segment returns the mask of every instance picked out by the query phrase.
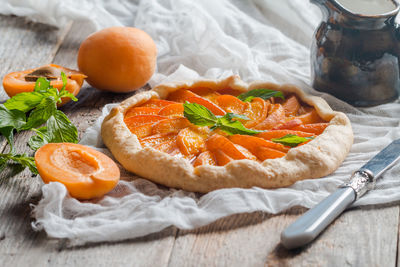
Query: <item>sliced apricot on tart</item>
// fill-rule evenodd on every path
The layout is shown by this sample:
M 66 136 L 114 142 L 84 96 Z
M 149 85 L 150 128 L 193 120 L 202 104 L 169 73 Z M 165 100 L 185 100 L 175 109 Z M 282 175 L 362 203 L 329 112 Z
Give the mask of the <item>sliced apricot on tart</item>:
M 170 93 L 166 100 L 153 98 L 144 103 L 129 108 L 124 117 L 125 123 L 132 133 L 136 134 L 143 147 L 151 147 L 175 157 L 179 157 L 189 160 L 193 166 L 210 165 L 223 166 L 234 160 L 249 159 L 247 160 L 261 161 L 283 157 L 293 147 L 306 144 L 323 131 L 330 124 L 323 121 L 314 108 L 302 102 L 294 94 L 289 94 L 285 100 L 280 97 L 266 97 L 260 94 L 241 100 L 232 93 L 238 94 L 240 93 L 227 90 L 221 90 L 217 92 L 210 88 L 199 87 L 188 90 L 182 89 Z M 296 141 L 286 139 L 293 136 L 297 137 Z

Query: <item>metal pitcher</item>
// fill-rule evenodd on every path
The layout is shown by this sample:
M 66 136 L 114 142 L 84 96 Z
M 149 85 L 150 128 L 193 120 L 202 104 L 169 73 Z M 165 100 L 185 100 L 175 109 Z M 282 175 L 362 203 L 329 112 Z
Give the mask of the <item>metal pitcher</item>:
M 311 2 L 320 6 L 323 12 L 324 18 L 315 33 L 311 50 L 311 62 L 313 86 L 316 90 L 329 93 L 355 106 L 371 106 L 390 102 L 396 100 L 399 96 L 400 81 L 399 76 L 400 30 L 394 20 L 399 11 L 399 4 L 392 0 L 311 0 Z M 376 9 L 371 3 L 375 3 Z

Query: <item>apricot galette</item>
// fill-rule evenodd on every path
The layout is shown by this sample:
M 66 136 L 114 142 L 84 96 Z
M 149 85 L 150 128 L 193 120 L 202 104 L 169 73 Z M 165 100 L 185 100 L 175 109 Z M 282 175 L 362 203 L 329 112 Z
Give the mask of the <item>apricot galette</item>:
M 322 177 L 336 170 L 348 153 L 353 141 L 353 135 L 349 120 L 343 113 L 332 110 L 322 98 L 307 95 L 297 87 L 290 85 L 280 85 L 264 82 L 243 83 L 238 76 L 232 76 L 226 79 L 215 81 L 207 80 L 159 85 L 152 90 L 139 93 L 129 98 L 113 109 L 102 124 L 102 137 L 105 144 L 123 167 L 132 172 L 162 185 L 197 192 L 208 192 L 216 189 L 236 187 L 248 188 L 255 186 L 266 188 L 274 188 L 288 186 L 299 180 Z

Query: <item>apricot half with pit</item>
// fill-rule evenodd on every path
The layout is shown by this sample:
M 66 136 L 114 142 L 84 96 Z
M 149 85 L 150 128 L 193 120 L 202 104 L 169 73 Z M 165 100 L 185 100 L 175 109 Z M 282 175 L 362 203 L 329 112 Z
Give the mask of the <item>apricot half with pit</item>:
M 35 154 L 35 162 L 39 173 L 42 179 L 45 183 L 54 182 L 59 182 L 65 185 L 70 195 L 78 199 L 89 199 L 103 196 L 114 188 L 120 179 L 120 172 L 118 167 L 112 159 L 100 152 L 89 147 L 78 144 L 68 143 L 50 143 L 41 147 Z

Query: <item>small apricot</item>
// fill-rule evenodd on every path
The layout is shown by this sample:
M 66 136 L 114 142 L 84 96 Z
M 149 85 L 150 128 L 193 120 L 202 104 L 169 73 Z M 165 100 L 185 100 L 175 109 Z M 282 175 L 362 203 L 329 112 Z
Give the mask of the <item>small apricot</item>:
M 110 27 L 94 33 L 82 42 L 78 54 L 78 64 L 79 68 L 84 74 L 88 76 L 87 80 L 89 84 L 98 89 L 122 93 L 137 90 L 146 84 L 153 74 L 155 70 L 157 51 L 155 43 L 149 35 L 143 31 L 139 29 L 131 27 Z
M 35 162 L 39 173 L 42 179 L 45 183 L 54 182 L 59 182 L 65 185 L 71 196 L 81 200 L 94 198 L 103 196 L 114 188 L 120 179 L 120 170 L 114 161 L 104 154 L 89 147 L 78 144 L 68 143 L 50 143 L 41 147 L 35 154 Z
M 49 64 L 38 68 L 15 72 L 9 73 L 3 78 L 3 87 L 8 96 L 11 97 L 19 93 L 28 92 L 34 91 L 36 80 L 40 77 L 45 77 L 50 81 L 50 85 L 59 90 L 63 87 L 63 83 L 61 77 L 61 72 L 64 72 L 67 77 L 67 81 L 66 90 L 76 96 L 79 92 L 86 77 L 83 73 L 70 69 L 54 64 Z M 62 102 L 59 106 L 63 105 L 71 100 L 70 98 L 64 98 Z

